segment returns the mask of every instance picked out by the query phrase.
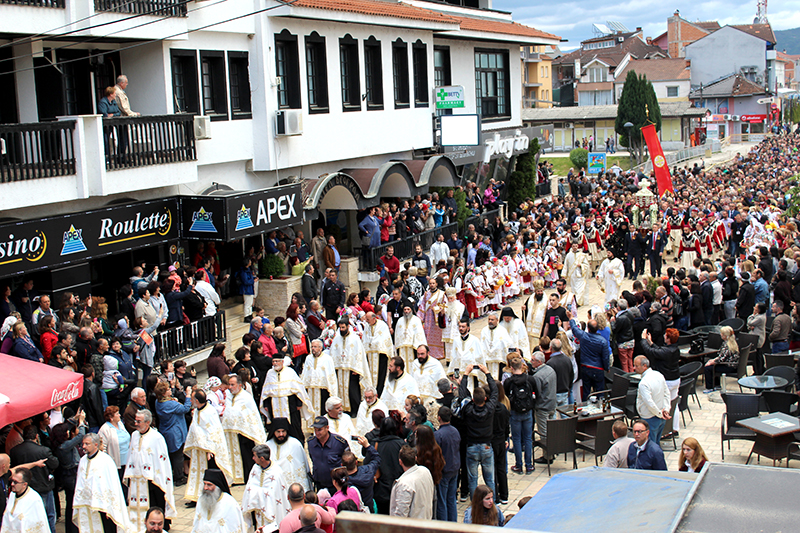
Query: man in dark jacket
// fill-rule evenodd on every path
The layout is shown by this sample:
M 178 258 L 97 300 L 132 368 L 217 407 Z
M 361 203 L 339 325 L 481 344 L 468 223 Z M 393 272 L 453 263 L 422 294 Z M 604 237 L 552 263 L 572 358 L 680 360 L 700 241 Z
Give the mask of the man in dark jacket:
M 753 286 L 750 282 L 750 274 L 746 271 L 741 273 L 741 281 L 736 304 L 737 316 L 746 321 L 748 317 L 752 315 L 755 304 L 755 290 Z
M 611 351 L 608 341 L 598 332 L 598 325 L 596 320 L 592 319 L 587 322 L 587 332 L 582 331 L 570 312 L 568 313 L 570 328 L 581 347 L 580 368 L 580 376 L 583 382 L 583 394 L 586 398 L 592 391 L 597 392 L 605 389 L 605 382 L 604 371 L 609 368 Z
M 706 272 L 700 272 L 699 277 L 700 285 L 703 305 L 702 305 L 705 322 L 706 325 L 713 325 L 712 321 L 713 307 L 713 287 Z
M 304 274 L 301 280 L 302 290 L 302 294 L 307 303 L 318 298 L 318 289 L 315 277 L 314 276 L 314 266 L 309 263 L 305 268 Z
M 445 464 L 439 484 L 437 494 L 437 520 L 444 521 L 457 522 L 457 496 L 458 474 L 461 466 L 460 447 L 461 438 L 459 432 L 451 425 L 452 411 L 448 406 L 441 406 L 438 412 L 439 429 L 435 431 L 434 435 L 436 442 L 441 448 Z
M 82 368 L 84 379 L 84 386 L 83 395 L 81 399 L 81 406 L 86 413 L 86 421 L 89 427 L 90 432 L 97 433 L 99 429 L 104 423 L 104 411 L 102 398 L 100 390 L 98 386 L 94 381 L 95 375 L 95 371 L 93 366 L 89 364 L 85 364 Z
M 680 351 L 677 343 L 680 335 L 678 329 L 668 328 L 663 335 L 664 346 L 655 345 L 653 335 L 649 332 L 644 332 L 641 343 L 645 355 L 650 362 L 650 368 L 659 372 L 663 375 L 672 400 L 678 397 L 678 390 L 680 386 Z M 677 421 L 678 417 L 674 417 L 674 430 L 677 431 Z M 672 435 L 672 431 L 665 433 L 662 438 Z
M 78 337 L 76 340 L 76 347 L 77 357 L 75 361 L 81 368 L 85 364 L 91 363 L 91 355 L 97 352 L 97 341 L 95 340 L 93 331 L 88 326 L 80 329 Z
M 56 516 L 55 501 L 53 492 L 55 484 L 53 473 L 59 467 L 59 462 L 50 449 L 39 444 L 38 430 L 35 424 L 31 424 L 23 430 L 24 441 L 11 449 L 10 454 L 11 465 L 14 467 L 23 466 L 30 468 L 32 478 L 28 486 L 33 489 L 41 496 L 47 514 L 51 532 L 55 531 Z
M 480 465 L 484 481 L 493 494 L 495 492 L 494 473 L 494 456 L 492 444 L 494 416 L 498 395 L 496 383 L 485 365 L 479 365 L 479 370 L 485 374 L 489 390 L 488 399 L 485 389 L 481 387 L 476 387 L 472 396 L 468 389 L 469 379 L 461 379 L 459 387 L 459 399 L 460 411 L 459 415 L 466 423 L 466 460 L 470 497 L 477 486 L 478 472 L 478 466 Z M 469 364 L 464 371 L 464 376 L 469 376 L 474 368 Z
M 663 452 L 660 446 L 649 439 L 650 430 L 647 421 L 643 420 L 637 420 L 633 425 L 633 436 L 635 441 L 630 444 L 628 451 L 628 468 L 634 469 L 651 470 L 667 470 Z
M 569 404 L 569 395 L 574 379 L 574 371 L 570 359 L 561 352 L 562 346 L 560 339 L 553 339 L 550 344 L 552 353 L 546 364 L 552 367 L 556 374 L 556 400 L 557 406 L 563 406 Z
M 359 467 L 357 457 L 350 451 L 345 451 L 342 456 L 342 464 L 346 469 L 349 480 L 349 484 L 355 487 L 359 490 L 363 504 L 372 511 L 374 502 L 373 497 L 375 479 L 375 475 L 381 463 L 381 458 L 374 447 L 370 445 L 365 437 L 358 435 L 358 442 L 362 447 L 364 458 L 363 464 Z
M 664 344 L 663 337 L 668 325 L 668 317 L 662 313 L 662 304 L 659 302 L 654 302 L 651 305 L 651 313 L 647 320 L 647 330 L 651 335 L 654 344 L 661 346 Z
M 344 307 L 346 303 L 346 293 L 344 285 L 338 279 L 338 275 L 335 271 L 331 271 L 329 280 L 324 286 L 322 296 L 327 319 L 335 320 L 338 317 L 339 313 Z
M 762 271 L 764 279 L 768 285 L 771 283 L 774 274 L 773 261 L 768 248 L 762 245 L 759 250 L 760 259 L 757 268 Z
M 625 247 L 627 251 L 626 264 L 626 273 L 631 279 L 635 279 L 639 274 L 644 272 L 644 263 L 643 258 L 647 243 L 637 229 L 633 229 L 625 235 Z
M 621 368 L 626 372 L 633 372 L 633 352 L 634 346 L 633 325 L 633 321 L 628 308 L 628 304 L 625 299 L 621 298 L 617 302 L 617 313 L 611 317 L 611 327 L 615 341 L 618 345 Z

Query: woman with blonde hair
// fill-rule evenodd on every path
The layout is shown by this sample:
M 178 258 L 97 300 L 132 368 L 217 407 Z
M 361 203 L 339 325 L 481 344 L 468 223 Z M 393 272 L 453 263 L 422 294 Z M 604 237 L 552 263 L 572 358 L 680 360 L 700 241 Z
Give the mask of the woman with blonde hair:
M 692 437 L 688 437 L 683 441 L 681 451 L 679 457 L 679 471 L 691 472 L 696 473 L 700 472 L 708 459 L 698 440 Z
M 559 330 L 557 333 L 556 338 L 560 340 L 562 344 L 561 352 L 569 358 L 572 364 L 574 374 L 574 378 L 572 386 L 569 392 L 569 398 L 568 402 L 571 404 L 581 400 L 581 393 L 582 381 L 580 378 L 577 361 L 574 355 L 572 341 L 564 330 Z
M 725 373 L 729 375 L 737 375 L 738 371 L 739 355 L 739 348 L 733 330 L 730 326 L 723 326 L 720 330 L 720 335 L 723 342 L 716 357 L 708 361 L 705 366 L 704 371 L 706 387 L 704 391 L 707 394 L 715 390 L 715 375 Z

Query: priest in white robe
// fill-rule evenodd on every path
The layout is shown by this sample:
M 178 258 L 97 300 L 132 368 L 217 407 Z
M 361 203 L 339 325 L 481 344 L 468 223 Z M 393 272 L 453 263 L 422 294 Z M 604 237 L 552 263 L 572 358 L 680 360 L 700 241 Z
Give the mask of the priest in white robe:
M 525 360 L 530 361 L 531 353 L 527 331 L 522 320 L 518 318 L 511 307 L 504 307 L 501 313 L 501 318 L 500 327 L 506 330 L 511 342 L 509 348 L 515 348 L 519 350 Z
M 184 446 L 184 454 L 190 458 L 190 471 L 188 476 L 184 498 L 195 503 L 202 492 L 203 484 L 202 477 L 207 468 L 219 468 L 225 475 L 227 480 L 233 482 L 233 469 L 225 433 L 216 410 L 208 401 L 204 390 L 195 390 L 192 394 L 192 402 L 194 409 L 186 440 Z
M 336 369 L 339 385 L 338 396 L 342 398 L 344 403 L 344 410 L 350 412 L 356 410 L 361 400 L 362 388 L 371 383 L 371 375 L 364 347 L 360 337 L 351 330 L 349 321 L 345 318 L 340 318 L 337 324 L 338 329 L 330 348 L 330 353 Z
M 241 507 L 248 527 L 261 528 L 265 532 L 271 532 L 277 530 L 284 517 L 292 510 L 287 494 L 289 483 L 280 465 L 271 459 L 271 449 L 265 444 L 259 444 L 253 448 L 255 465 L 251 472 L 245 488 Z
M 587 282 L 591 275 L 591 269 L 589 261 L 589 256 L 581 249 L 577 243 L 573 243 L 571 249 L 567 254 L 564 261 L 563 276 L 566 280 L 569 291 L 574 294 L 576 306 L 583 306 Z
M 523 307 L 523 314 L 526 328 L 529 339 L 529 346 L 534 348 L 538 347 L 544 324 L 545 317 L 548 306 L 548 301 L 544 296 L 544 280 L 540 278 L 533 281 L 534 292 L 528 299 Z M 532 355 L 532 351 L 528 356 Z
M 231 456 L 231 462 L 233 469 L 233 483 L 244 483 L 254 464 L 252 457 L 252 449 L 255 445 L 266 442 L 266 433 L 253 396 L 241 386 L 237 376 L 233 375 L 229 380 L 229 395 L 226 399 L 225 410 L 221 421 L 225 434 Z
M 453 342 L 459 337 L 458 328 L 458 324 L 466 309 L 465 305 L 457 299 L 457 292 L 455 287 L 449 287 L 444 291 L 447 299 L 445 310 L 445 327 L 442 331 L 442 338 L 445 350 L 445 360 L 443 364 L 446 367 L 452 359 Z
M 338 382 L 334 362 L 328 351 L 324 349 L 323 341 L 315 338 L 311 343 L 311 356 L 307 357 L 304 364 L 301 377 L 304 386 L 311 400 L 313 415 L 318 416 L 323 415 L 325 402 L 330 396 L 338 394 Z
M 81 533 L 98 533 L 110 530 L 115 530 L 120 533 L 133 532 L 116 464 L 110 456 L 100 450 L 101 440 L 99 434 L 91 433 L 84 436 L 82 445 L 85 455 L 80 459 L 77 472 L 71 519 Z
M 275 418 L 272 423 L 270 429 L 272 436 L 266 443 L 271 452 L 271 459 L 281 468 L 288 483 L 300 483 L 306 492 L 312 488 L 310 481 L 311 475 L 307 455 L 301 441 L 288 435 L 289 421 L 284 418 Z
M 50 528 L 48 519 L 42 498 L 35 490 L 29 487 L 31 479 L 31 471 L 26 468 L 16 468 L 11 477 L 14 483 L 11 487 L 11 493 L 6 503 L 6 507 L 2 521 L 2 533 L 50 533 Z
M 328 421 L 329 432 L 342 436 L 349 444 L 352 436 L 357 434 L 353 420 L 348 414 L 344 413 L 343 404 L 343 399 L 333 396 L 326 401 L 326 413 L 325 417 Z M 364 459 L 361 453 L 360 446 L 349 446 L 359 459 Z
M 556 281 L 556 290 L 559 296 L 559 302 L 560 306 L 571 312 L 576 316 L 578 306 L 576 294 L 571 289 L 566 279 L 562 277 Z
M 416 350 L 421 344 L 427 344 L 422 322 L 413 312 L 412 304 L 405 302 L 403 309 L 403 315 L 398 320 L 394 329 L 395 333 L 394 342 L 397 353 L 403 360 L 407 369 L 416 357 Z
M 398 355 L 390 359 L 389 363 L 387 379 L 381 398 L 387 406 L 389 410 L 397 410 L 402 412 L 405 407 L 405 401 L 408 395 L 412 395 L 419 396 L 419 388 L 417 382 L 405 370 L 406 367 L 404 359 Z
M 375 387 L 367 387 L 364 392 L 364 399 L 359 407 L 356 420 L 356 434 L 364 436 L 375 428 L 372 418 L 372 413 L 376 411 L 382 411 L 384 415 L 388 415 L 389 409 L 383 400 L 379 398 L 379 395 Z
M 422 403 L 429 399 L 440 399 L 442 395 L 438 388 L 437 384 L 439 380 L 446 377 L 445 371 L 440 361 L 432 357 L 426 345 L 421 345 L 417 350 L 417 358 L 413 361 L 409 372 L 412 378 L 417 382 Z
M 602 263 L 597 273 L 597 279 L 601 289 L 605 294 L 605 304 L 618 298 L 621 292 L 621 288 L 625 275 L 625 268 L 623 263 L 620 259 L 615 257 L 612 251 L 608 250 L 607 257 Z
M 198 500 L 192 529 L 192 533 L 247 533 L 248 527 L 238 501 L 232 496 L 224 474 L 219 469 L 209 469 L 203 474 L 204 485 L 203 492 Z
M 487 319 L 488 323 L 481 332 L 481 339 L 486 360 L 486 364 L 491 374 L 496 380 L 500 379 L 501 366 L 505 364 L 509 348 L 511 347 L 511 340 L 506 330 L 499 327 L 499 319 L 496 312 L 490 312 Z
M 145 520 L 148 509 L 155 506 L 164 509 L 165 529 L 170 528 L 171 520 L 178 516 L 174 498 L 172 472 L 167 445 L 163 437 L 152 425 L 152 414 L 147 408 L 137 412 L 135 416 L 135 430 L 131 435 L 129 453 L 124 478 L 128 484 L 128 508 L 130 520 L 134 531 L 143 531 L 145 527 Z
M 462 318 L 459 323 L 459 339 L 453 343 L 453 357 L 447 371 L 448 376 L 453 376 L 457 379 L 464 375 L 462 374 L 469 366 L 473 369 L 469 377 L 473 378 L 468 383 L 468 389 L 473 392 L 476 381 L 485 385 L 487 381 L 484 373 L 479 371 L 478 367 L 486 364 L 483 344 L 478 337 L 470 333 L 471 328 L 468 318 Z
M 388 366 L 388 360 L 396 354 L 389 327 L 387 323 L 380 319 L 372 312 L 368 312 L 365 316 L 366 325 L 364 333 L 363 342 L 367 358 L 370 371 L 372 385 L 378 390 L 378 395 L 382 390 L 385 382 Z
M 293 368 L 289 366 L 290 361 L 289 357 L 283 358 L 277 357 L 272 360 L 272 368 L 267 373 L 262 391 L 260 402 L 261 411 L 265 416 L 269 424 L 275 418 L 287 418 L 290 422 L 290 434 L 296 438 L 304 439 L 302 419 L 308 423 L 312 422 L 314 417 L 311 400 L 300 378 Z

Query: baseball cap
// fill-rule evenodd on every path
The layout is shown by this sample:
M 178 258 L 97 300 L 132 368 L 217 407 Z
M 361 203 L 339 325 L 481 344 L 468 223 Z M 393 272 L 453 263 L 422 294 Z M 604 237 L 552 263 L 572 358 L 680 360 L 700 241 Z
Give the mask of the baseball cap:
M 313 428 L 320 428 L 327 427 L 329 424 L 327 418 L 322 416 L 317 416 L 319 417 L 316 417 L 313 424 Z

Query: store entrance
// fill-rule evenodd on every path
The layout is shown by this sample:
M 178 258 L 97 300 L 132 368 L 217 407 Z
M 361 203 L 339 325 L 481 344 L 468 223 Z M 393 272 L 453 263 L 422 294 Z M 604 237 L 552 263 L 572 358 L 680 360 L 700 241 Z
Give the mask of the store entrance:
M 104 297 L 109 307 L 108 314 L 109 320 L 119 311 L 119 289 L 124 285 L 129 283 L 133 266 L 140 261 L 146 262 L 145 269 L 145 275 L 150 275 L 154 266 L 158 266 L 161 272 L 160 280 L 167 276 L 169 261 L 166 246 L 155 246 L 132 251 L 127 251 L 89 261 L 89 277 L 91 285 L 91 295 Z M 87 296 L 81 294 L 81 298 Z

